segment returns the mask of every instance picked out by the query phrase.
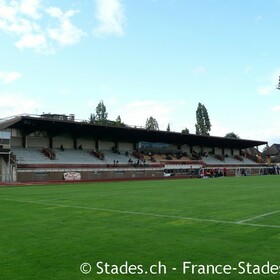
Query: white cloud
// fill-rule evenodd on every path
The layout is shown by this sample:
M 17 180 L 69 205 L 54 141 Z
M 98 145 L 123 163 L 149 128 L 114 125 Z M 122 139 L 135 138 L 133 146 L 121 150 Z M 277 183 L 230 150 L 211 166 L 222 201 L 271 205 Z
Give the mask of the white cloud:
M 134 101 L 130 103 L 124 105 L 122 111 L 125 112 L 124 121 L 132 125 L 145 126 L 146 120 L 152 115 L 158 122 L 161 129 L 164 129 L 164 125 L 166 128 L 170 119 L 172 108 L 170 103 L 165 101 L 149 100 L 145 100 L 141 101 Z
M 276 106 L 271 107 L 271 110 L 274 112 L 280 112 L 280 105 L 276 105 Z
M 0 107 L 1 117 L 6 117 L 25 113 L 29 113 L 29 114 L 33 112 L 35 113 L 37 108 L 41 106 L 40 105 L 39 102 L 33 99 L 24 97 L 24 96 L 20 94 L 16 94 L 8 93 L 6 94 L 1 94 L 0 97 L 1 98 Z
M 115 35 L 122 36 L 124 33 L 123 27 L 125 22 L 125 19 L 124 8 L 121 2 L 121 0 L 95 0 L 95 1 L 97 5 L 97 11 L 96 16 L 99 21 L 99 25 L 98 27 L 94 29 L 94 33 L 96 36 L 105 35 L 109 35 L 113 34 Z
M 63 15 L 63 13 L 60 8 L 56 7 L 50 7 L 48 8 L 44 11 L 52 17 L 57 18 L 61 18 Z
M 109 114 L 107 119 L 115 120 L 119 114 L 124 123 L 131 126 L 144 127 L 146 123 L 147 118 L 151 116 L 155 118 L 158 122 L 160 130 L 166 130 L 168 123 L 170 123 L 171 131 L 181 131 L 183 128 L 188 127 L 188 117 L 184 117 L 187 105 L 185 100 L 155 100 L 151 99 L 147 100 L 130 100 L 124 101 L 119 99 L 114 96 L 107 97 L 103 99 L 104 103 Z M 97 105 L 100 100 L 90 100 L 85 104 L 92 114 L 94 113 Z
M 85 35 L 83 31 L 72 24 L 69 18 L 79 12 L 80 11 L 73 10 L 69 10 L 64 13 L 58 8 L 54 7 L 51 7 L 45 11 L 50 15 L 55 18 L 58 18 L 60 22 L 60 26 L 56 28 L 50 28 L 48 29 L 48 33 L 51 39 L 58 42 L 63 46 L 70 45 L 74 44 L 80 41 L 81 37 Z
M 60 7 L 46 6 L 49 1 L 35 0 L 0 0 L 0 31 L 3 31 L 15 38 L 15 46 L 21 50 L 28 49 L 32 49 L 37 52 L 47 54 L 54 53 L 58 48 L 76 44 L 86 35 L 86 32 L 74 24 L 72 18 L 80 12 L 77 10 L 69 10 L 63 11 Z M 122 36 L 124 32 L 123 28 L 125 20 L 124 7 L 121 0 L 95 0 L 96 8 L 96 14 L 99 24 L 94 30 L 95 36 L 110 35 L 115 35 Z
M 14 22 L 22 16 L 25 16 L 29 18 L 35 19 L 39 19 L 41 16 L 39 12 L 41 6 L 40 1 L 41 0 L 15 0 L 9 1 L 1 0 L 0 3 L 0 18 L 7 20 L 9 22 Z
M 32 18 L 37 19 L 41 17 L 40 12 L 39 14 L 40 4 L 40 0 L 22 0 L 20 4 L 20 12 L 21 12 L 26 15 Z
M 6 31 L 9 32 L 13 33 L 20 36 L 24 34 L 29 34 L 33 32 L 34 31 L 39 31 L 40 29 L 38 25 L 28 20 L 24 19 L 20 19 L 14 22 L 9 25 L 6 25 Z
M 223 137 L 228 133 L 232 132 L 232 130 L 228 127 L 223 126 L 219 121 L 215 120 L 211 120 L 211 125 L 212 125 L 210 133 L 211 136 L 218 136 Z
M 259 94 L 264 96 L 267 95 L 271 94 L 272 92 L 275 88 L 275 87 L 268 85 L 270 86 L 262 86 L 258 88 L 258 90 Z
M 16 20 L 17 13 L 17 9 L 13 6 L 8 6 L 3 0 L 1 1 L 0 2 L 0 18 L 6 20 L 10 22 L 12 22 Z
M 29 48 L 34 49 L 39 52 L 45 52 L 50 51 L 50 47 L 47 45 L 47 41 L 44 35 L 42 34 L 24 34 L 16 44 L 16 47 L 20 49 Z
M 258 130 L 252 129 L 252 130 L 247 132 L 247 134 L 244 134 L 246 139 L 252 139 L 264 141 L 267 141 L 269 144 L 270 145 L 274 143 L 280 143 L 279 121 L 280 120 L 277 120 L 272 122 L 271 122 L 269 127 L 265 128 L 261 128 Z
M 12 35 L 16 38 L 15 46 L 20 49 L 33 49 L 37 52 L 44 53 L 54 53 L 58 46 L 65 46 L 78 43 L 85 33 L 71 22 L 70 18 L 79 12 L 78 11 L 70 10 L 63 12 L 59 7 L 52 7 L 46 8 L 41 0 L 14 0 L 10 1 L 4 0 L 0 0 L 0 30 Z M 51 20 L 45 20 L 47 15 Z
M 5 84 L 11 83 L 12 82 L 18 79 L 22 76 L 22 74 L 18 72 L 4 72 L 0 71 L 0 81 L 1 81 Z M 3 102 L 2 100 L 1 102 Z

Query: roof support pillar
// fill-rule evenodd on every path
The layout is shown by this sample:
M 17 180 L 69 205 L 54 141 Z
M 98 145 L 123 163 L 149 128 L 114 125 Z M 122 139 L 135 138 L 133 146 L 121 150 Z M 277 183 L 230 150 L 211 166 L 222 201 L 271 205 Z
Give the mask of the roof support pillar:
M 78 142 L 76 137 L 74 137 L 73 140 L 73 146 L 76 151 L 78 147 Z
M 101 140 L 97 139 L 95 142 L 95 149 L 98 150 L 99 150 L 100 145 L 99 141 Z
M 52 149 L 53 149 L 53 138 L 51 135 L 49 138 L 49 148 Z
M 137 150 L 139 148 L 139 144 L 135 142 L 133 144 L 133 150 Z M 137 144 L 138 144 L 138 145 L 137 146 Z
M 115 141 L 114 144 L 114 149 L 115 151 L 119 151 L 119 142 Z
M 28 144 L 27 143 L 27 135 L 25 134 L 23 135 L 22 136 L 22 146 L 23 148 L 27 148 Z

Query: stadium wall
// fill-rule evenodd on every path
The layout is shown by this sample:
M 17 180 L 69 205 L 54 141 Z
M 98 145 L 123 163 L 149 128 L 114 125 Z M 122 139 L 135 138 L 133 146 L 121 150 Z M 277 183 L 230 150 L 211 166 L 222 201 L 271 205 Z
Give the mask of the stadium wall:
M 81 146 L 84 148 L 82 149 L 93 149 L 96 145 L 96 141 L 93 139 L 80 138 L 78 139 L 77 140 L 77 145 L 78 147 Z
M 82 180 L 86 181 L 103 180 L 128 179 L 158 178 L 163 178 L 163 169 L 155 169 L 151 170 L 145 169 L 136 169 L 132 170 L 126 169 L 115 169 L 111 170 L 105 169 L 88 170 L 70 169 L 59 170 L 41 169 L 26 170 L 22 169 L 22 170 L 18 169 L 17 174 L 17 181 L 22 182 L 29 182 L 36 181 L 34 182 L 57 181 L 61 181 L 65 180 L 64 174 L 68 172 L 75 172 L 80 174 Z
M 22 145 L 22 137 L 12 137 L 11 140 L 11 146 L 14 147 L 21 147 Z

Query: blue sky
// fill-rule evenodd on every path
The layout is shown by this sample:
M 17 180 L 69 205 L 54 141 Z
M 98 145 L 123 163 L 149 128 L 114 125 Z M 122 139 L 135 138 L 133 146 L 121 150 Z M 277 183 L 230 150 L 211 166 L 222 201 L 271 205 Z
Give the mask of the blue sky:
M 34 114 L 49 113 L 75 114 L 77 119 L 87 119 L 94 112 L 99 101 L 103 100 L 107 108 L 109 119 L 115 120 L 119 114 L 123 122 L 131 125 L 144 126 L 147 118 L 152 115 L 157 120 L 161 129 L 165 131 L 169 122 L 172 131 L 180 131 L 186 127 L 195 134 L 196 111 L 199 101 L 207 108 L 212 126 L 211 135 L 222 136 L 229 132 L 234 132 L 242 138 L 269 141 L 269 144 L 280 143 L 280 91 L 276 90 L 280 70 L 279 57 L 280 0 L 102 0 L 60 0 L 0 0 L 0 118 L 23 113 Z

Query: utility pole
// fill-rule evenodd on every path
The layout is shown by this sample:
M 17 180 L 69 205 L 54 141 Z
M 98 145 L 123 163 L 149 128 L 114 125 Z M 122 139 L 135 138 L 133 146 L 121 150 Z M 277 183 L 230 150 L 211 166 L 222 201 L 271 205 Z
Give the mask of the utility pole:
M 280 90 L 280 75 L 279 77 L 278 86 L 277 84 L 276 89 Z

